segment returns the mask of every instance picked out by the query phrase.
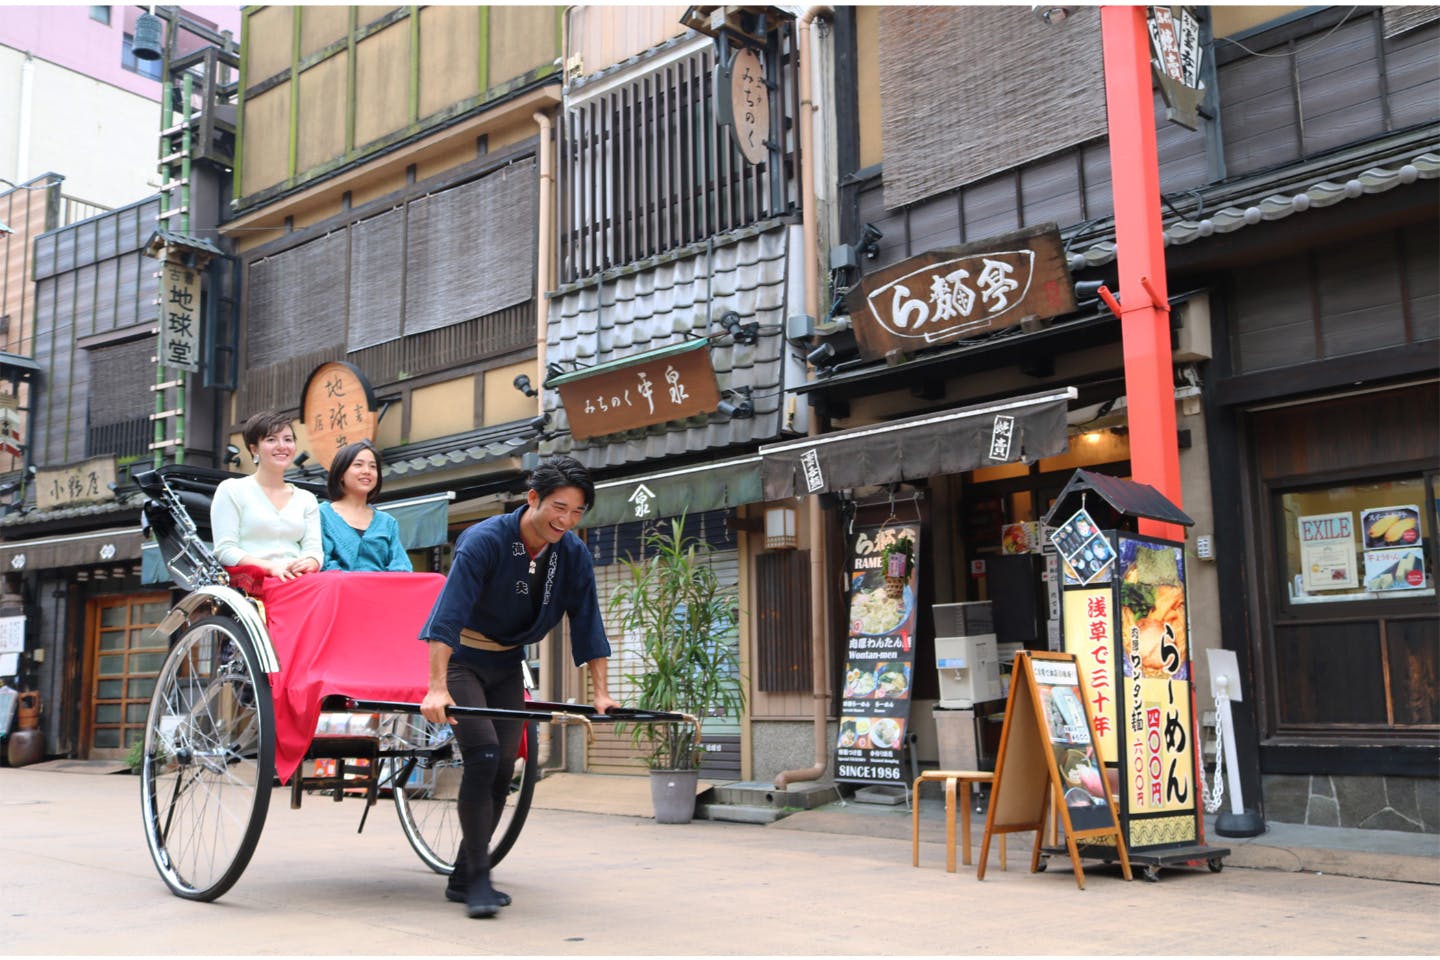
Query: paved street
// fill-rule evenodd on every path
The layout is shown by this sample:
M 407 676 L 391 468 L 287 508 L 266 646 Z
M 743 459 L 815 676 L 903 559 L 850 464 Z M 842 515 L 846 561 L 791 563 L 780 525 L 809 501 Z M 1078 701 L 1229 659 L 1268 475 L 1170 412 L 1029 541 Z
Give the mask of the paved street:
M 1106 867 L 1089 870 L 1086 891 L 1078 891 L 1063 858 L 1043 874 L 1029 874 L 1013 849 L 1008 873 L 993 863 L 984 883 L 975 882 L 973 867 L 945 874 L 943 845 L 925 843 L 920 870 L 910 867 L 910 842 L 702 821 L 665 827 L 646 818 L 535 809 L 515 851 L 495 876 L 516 901 L 495 921 L 473 921 L 441 897 L 442 882 L 410 852 L 388 801 L 374 808 L 364 835 L 355 835 L 361 804 L 308 798 L 300 812 L 288 809 L 288 792 L 277 792 L 257 853 L 235 889 L 213 905 L 173 898 L 155 873 L 143 841 L 136 778 L 0 768 L 1 944 L 6 955 L 55 954 L 545 955 L 1152 954 L 1433 954 L 1440 941 L 1440 886 L 1233 868 L 1218 874 L 1180 869 L 1165 873 L 1160 883 L 1126 882 Z

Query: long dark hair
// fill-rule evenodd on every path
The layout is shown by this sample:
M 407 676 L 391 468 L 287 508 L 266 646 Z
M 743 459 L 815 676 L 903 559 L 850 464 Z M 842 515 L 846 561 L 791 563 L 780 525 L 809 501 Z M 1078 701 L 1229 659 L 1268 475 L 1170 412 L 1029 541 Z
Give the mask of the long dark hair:
M 376 483 L 367 496 L 367 503 L 373 502 L 378 496 L 382 487 L 383 460 L 379 451 L 368 439 L 343 446 L 335 455 L 331 462 L 327 477 L 327 492 L 331 501 L 338 501 L 344 497 L 343 476 L 363 449 L 371 451 L 376 461 Z
M 528 482 L 528 488 L 537 492 L 541 501 L 557 490 L 566 487 L 579 488 L 584 496 L 586 509 L 593 507 L 594 499 L 594 484 L 587 469 L 577 459 L 567 456 L 558 456 L 543 461 L 531 472 Z

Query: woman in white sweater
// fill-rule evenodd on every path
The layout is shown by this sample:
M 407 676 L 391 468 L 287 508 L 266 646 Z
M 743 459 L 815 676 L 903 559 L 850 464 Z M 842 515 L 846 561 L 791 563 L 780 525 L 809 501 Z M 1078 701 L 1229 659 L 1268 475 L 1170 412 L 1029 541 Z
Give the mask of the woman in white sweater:
M 322 568 L 323 556 L 319 505 L 315 496 L 284 481 L 284 473 L 296 454 L 296 440 L 289 416 L 270 412 L 253 415 L 244 425 L 243 436 L 257 470 L 251 477 L 225 479 L 218 487 L 211 506 L 211 522 L 215 556 L 226 567 L 249 565 L 263 568 L 269 575 L 287 581 Z

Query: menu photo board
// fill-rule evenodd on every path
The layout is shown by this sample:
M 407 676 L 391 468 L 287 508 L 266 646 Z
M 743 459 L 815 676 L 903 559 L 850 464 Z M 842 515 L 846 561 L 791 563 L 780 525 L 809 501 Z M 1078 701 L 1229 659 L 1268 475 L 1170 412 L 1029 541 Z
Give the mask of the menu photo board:
M 983 880 L 992 836 L 1034 830 L 1031 871 L 1039 871 L 1043 834 L 1052 800 L 1064 834 L 1077 885 L 1083 890 L 1082 850 L 1094 846 L 1086 841 L 1108 838 L 1113 841 L 1114 858 L 1120 862 L 1125 879 L 1131 879 L 1128 852 L 1114 798 L 1109 791 L 1095 747 L 1096 734 L 1081 685 L 1080 666 L 1072 654 L 1025 651 L 1016 654 L 1011 690 L 1008 698 L 976 878 Z
M 1108 539 L 1083 507 L 1053 530 L 1050 539 L 1061 559 L 1066 584 L 1109 582 L 1115 552 Z
M 1364 549 L 1364 589 L 1375 592 L 1414 590 L 1425 588 L 1427 582 L 1419 506 L 1413 504 L 1372 508 L 1361 511 L 1360 520 Z
M 848 621 L 849 625 L 839 731 L 836 744 L 836 777 L 838 781 L 899 784 L 907 781 L 901 758 L 906 740 L 913 670 L 918 572 L 919 523 L 860 528 L 850 551 L 849 572 L 851 583 Z

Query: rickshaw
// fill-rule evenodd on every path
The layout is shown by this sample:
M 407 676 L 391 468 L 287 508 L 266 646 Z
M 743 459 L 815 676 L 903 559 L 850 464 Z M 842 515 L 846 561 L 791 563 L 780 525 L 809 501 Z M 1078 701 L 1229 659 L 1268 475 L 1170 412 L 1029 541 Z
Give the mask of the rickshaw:
M 366 801 L 359 829 L 382 793 L 390 794 L 407 841 L 427 867 L 442 875 L 452 871 L 461 836 L 456 808 L 462 761 L 450 725 L 429 723 L 417 711 L 426 686 L 406 650 L 404 670 L 348 658 L 364 643 L 418 644 L 414 628 L 404 636 L 340 640 L 343 631 L 310 630 L 286 646 L 272 632 L 263 579 L 221 566 L 209 548 L 209 505 L 215 489 L 230 472 L 173 464 L 135 477 L 146 497 L 141 524 L 152 534 L 174 582 L 186 592 L 155 629 L 170 645 L 156 682 L 146 721 L 140 779 L 145 837 L 156 869 L 173 894 L 184 899 L 212 902 L 232 887 L 248 865 L 265 822 L 275 782 L 290 780 L 291 808 L 298 808 L 306 791 L 327 791 L 336 801 L 355 796 Z M 538 723 L 696 722 L 686 715 L 620 709 L 599 716 L 591 706 L 534 701 L 527 694 L 526 710 L 456 707 L 450 711 L 525 723 L 508 801 L 490 841 L 492 865 L 507 856 L 526 821 L 539 771 L 536 753 Z M 292 582 L 320 582 L 319 578 L 382 578 L 359 585 L 389 603 L 410 586 L 398 605 L 418 629 L 443 579 L 437 575 L 316 573 Z M 316 684 L 296 666 L 319 645 L 341 666 L 340 675 Z M 330 717 L 329 729 L 316 733 L 318 716 Z M 277 748 L 284 761 L 277 779 Z M 310 770 L 303 761 L 322 762 Z

